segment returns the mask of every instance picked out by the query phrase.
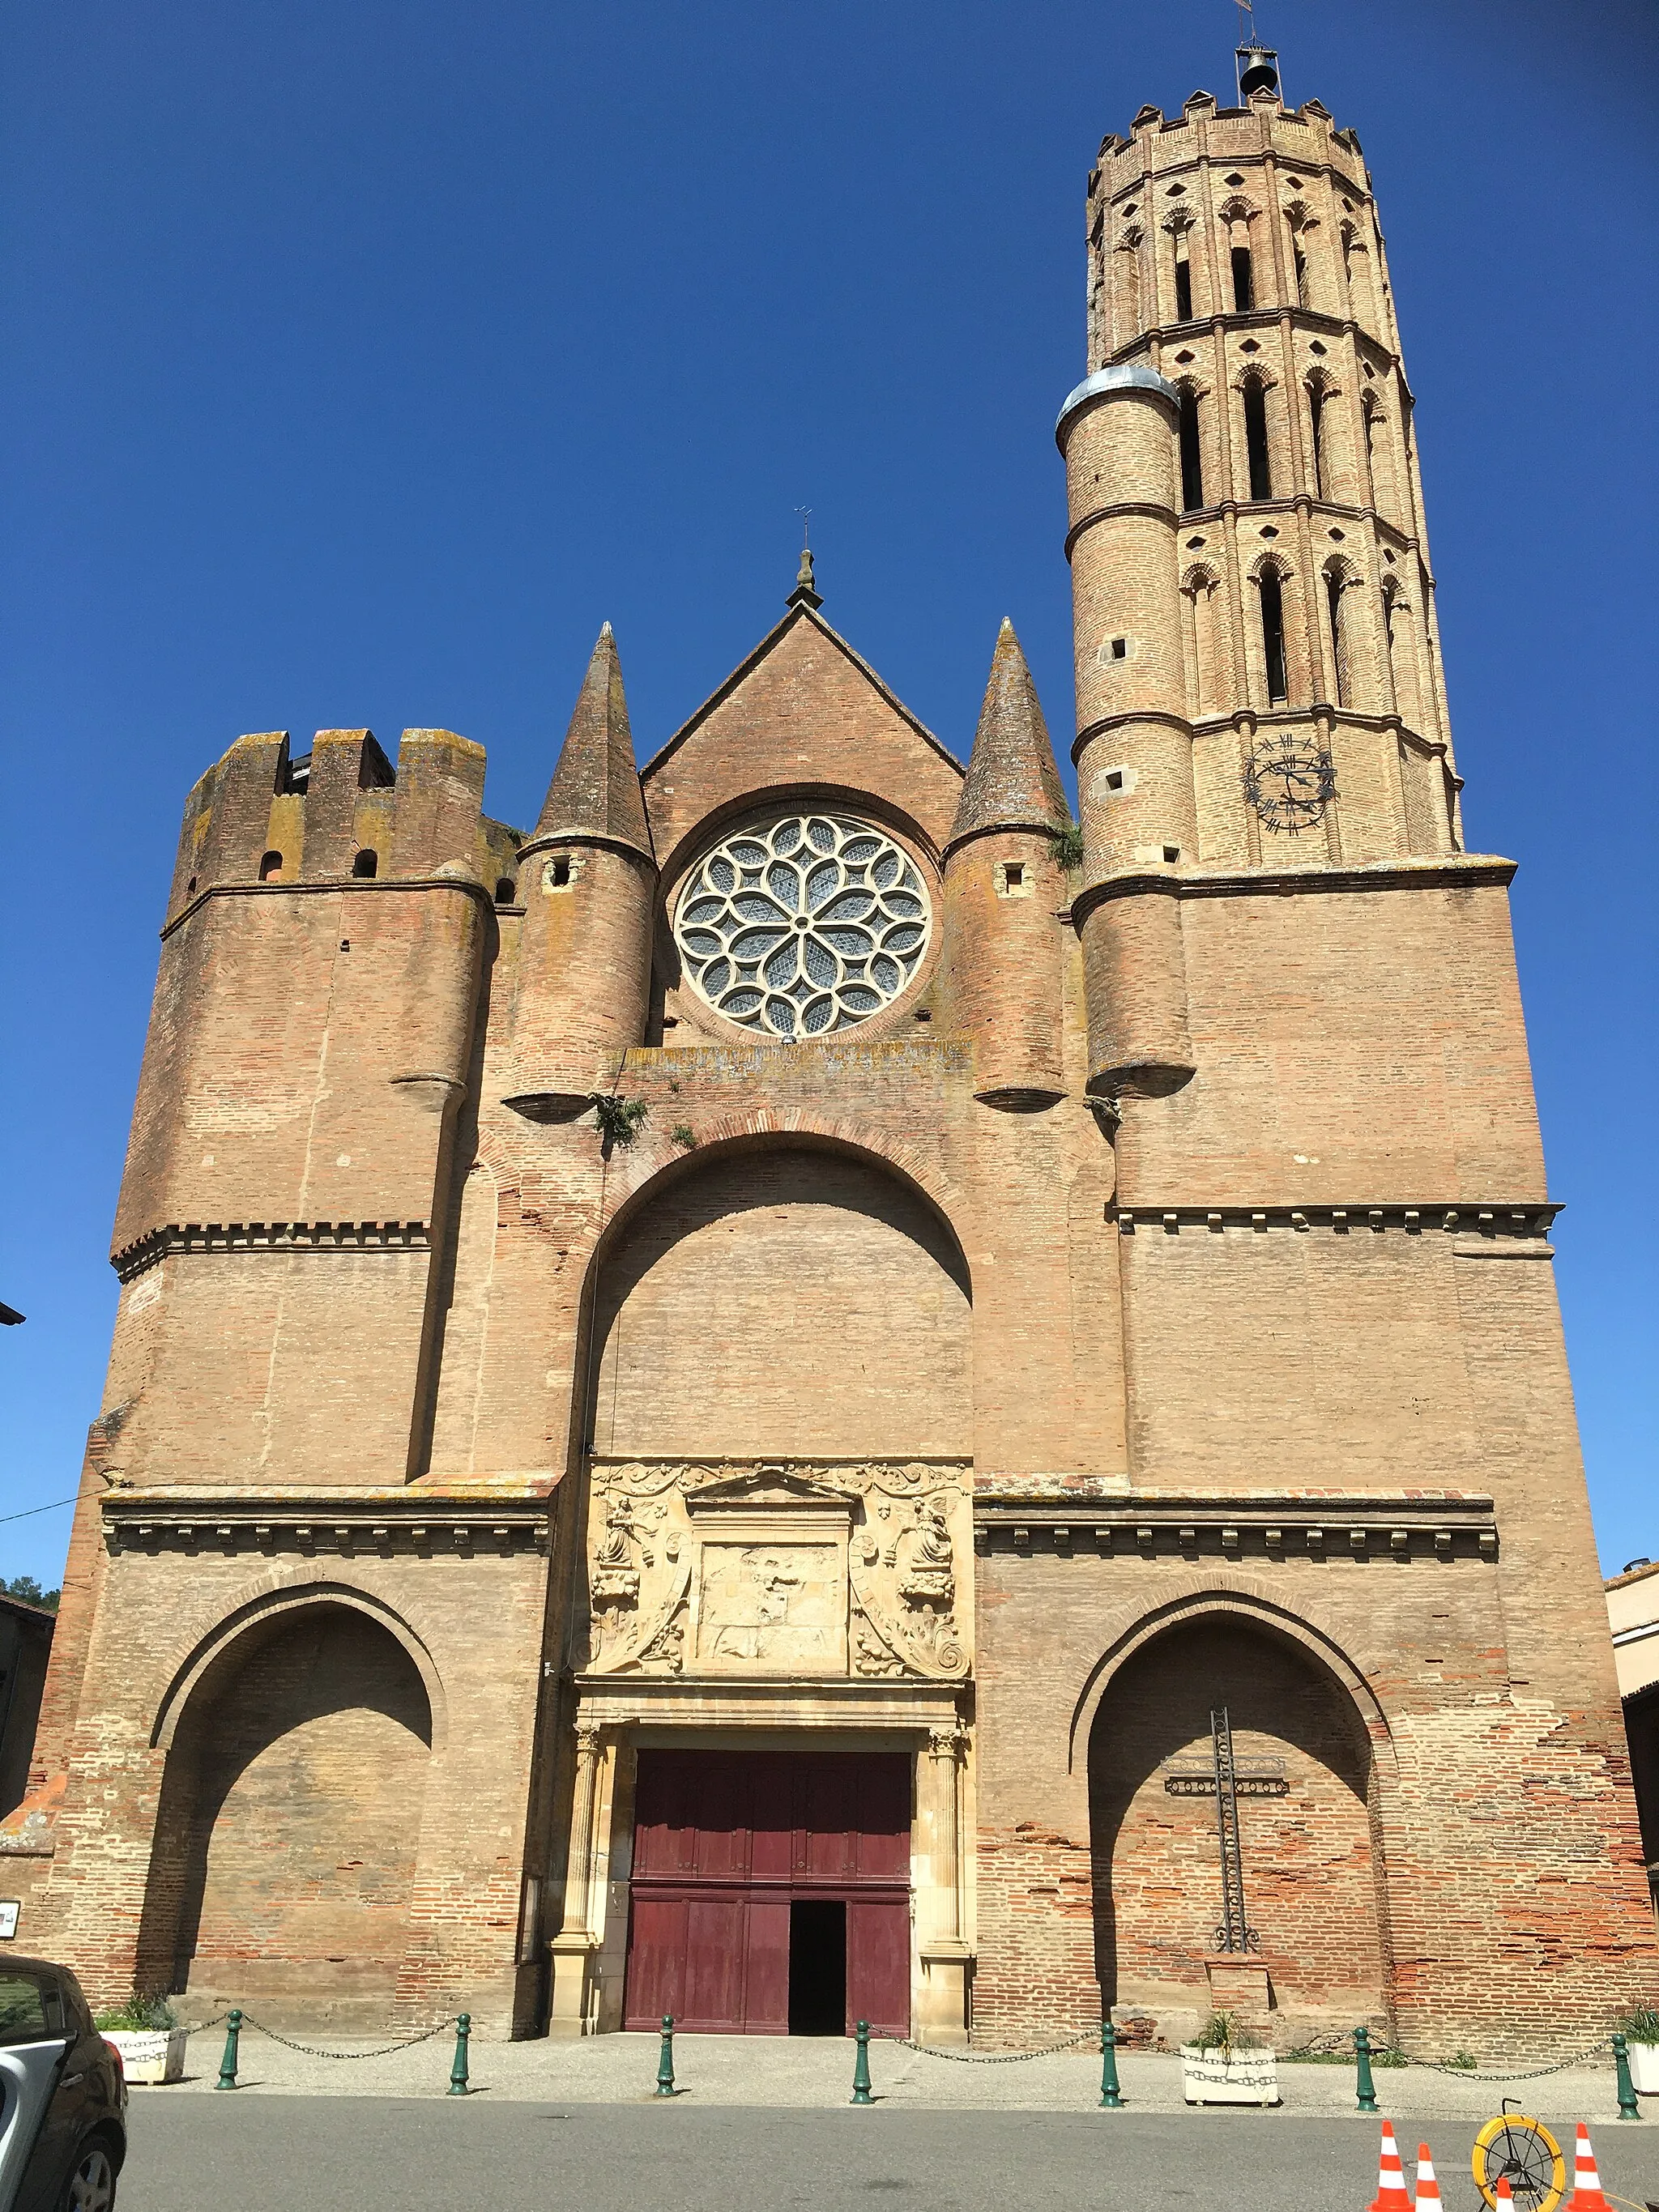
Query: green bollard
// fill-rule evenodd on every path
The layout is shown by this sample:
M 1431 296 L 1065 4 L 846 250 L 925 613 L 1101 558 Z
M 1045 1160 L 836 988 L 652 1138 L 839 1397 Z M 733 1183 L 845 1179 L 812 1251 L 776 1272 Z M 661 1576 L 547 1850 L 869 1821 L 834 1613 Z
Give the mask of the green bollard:
M 456 2049 L 447 2095 L 465 2097 L 469 2093 L 469 2062 L 468 2044 L 471 2028 L 471 2015 L 466 2012 L 458 2016 Z
M 1115 2029 L 1109 2018 L 1103 2019 L 1101 2035 L 1103 2061 L 1100 2106 L 1108 2109 L 1121 2109 L 1123 2106 L 1115 2058 Z
M 872 2103 L 868 2053 L 870 2029 L 868 2021 L 860 2020 L 855 2025 L 856 2051 L 853 2091 L 850 2101 L 854 2106 L 867 2106 Z
M 1360 2113 L 1375 2114 L 1378 2109 L 1371 2065 L 1368 2027 L 1363 2024 L 1353 2031 L 1352 2039 L 1357 2057 L 1357 2111 Z
M 1611 2039 L 1615 2059 L 1619 2118 L 1623 2119 L 1640 2118 L 1640 2111 L 1629 2067 L 1627 2039 L 1623 2033 L 1615 2033 Z
M 659 2098 L 672 2098 L 676 2094 L 672 2051 L 674 2020 L 673 2015 L 663 2015 L 661 2024 L 661 2045 L 655 2094 Z
M 238 2087 L 237 2075 L 240 2031 L 243 2015 L 240 2009 L 232 2009 L 228 2015 L 228 2031 L 218 2079 L 214 2087 L 218 2090 L 235 2090 Z

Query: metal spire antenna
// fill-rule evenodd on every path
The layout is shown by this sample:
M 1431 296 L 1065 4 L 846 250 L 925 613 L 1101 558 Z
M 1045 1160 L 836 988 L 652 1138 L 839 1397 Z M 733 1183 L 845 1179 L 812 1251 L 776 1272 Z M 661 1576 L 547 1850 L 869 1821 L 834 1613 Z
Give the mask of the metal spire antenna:
M 1221 1953 L 1237 1953 L 1258 1948 L 1257 1933 L 1248 1924 L 1243 1877 L 1241 1838 L 1237 1804 L 1237 1781 L 1228 1710 L 1224 1706 L 1211 1714 L 1224 1918 L 1217 1931 L 1217 1947 Z

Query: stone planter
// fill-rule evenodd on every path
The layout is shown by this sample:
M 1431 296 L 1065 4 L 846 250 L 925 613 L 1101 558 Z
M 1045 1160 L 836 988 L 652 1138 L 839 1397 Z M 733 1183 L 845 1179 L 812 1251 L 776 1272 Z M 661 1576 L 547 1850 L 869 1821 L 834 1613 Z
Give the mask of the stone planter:
M 1632 2039 L 1627 2045 L 1627 2053 L 1633 2087 L 1638 2094 L 1659 2096 L 1659 2044 L 1637 2042 Z
M 105 2040 L 118 2050 L 127 2084 L 158 2085 L 179 2081 L 182 2076 L 188 2031 L 181 2027 L 167 2031 L 99 2031 Z
M 1279 2102 L 1276 2075 L 1276 2053 L 1271 2049 L 1224 2051 L 1188 2045 L 1181 2047 L 1183 2094 L 1188 2104 L 1277 2106 Z

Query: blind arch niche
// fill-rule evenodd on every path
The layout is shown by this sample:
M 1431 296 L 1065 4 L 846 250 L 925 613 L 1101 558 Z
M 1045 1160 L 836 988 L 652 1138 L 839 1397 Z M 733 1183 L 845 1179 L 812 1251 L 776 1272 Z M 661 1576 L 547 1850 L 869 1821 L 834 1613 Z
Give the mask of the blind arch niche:
M 662 1186 L 624 1225 L 602 1263 L 595 1298 L 590 1448 L 605 1457 L 966 1457 L 971 1430 L 971 1309 L 968 1268 L 950 1229 L 909 1184 L 865 1155 L 825 1145 L 770 1142 L 723 1150 Z

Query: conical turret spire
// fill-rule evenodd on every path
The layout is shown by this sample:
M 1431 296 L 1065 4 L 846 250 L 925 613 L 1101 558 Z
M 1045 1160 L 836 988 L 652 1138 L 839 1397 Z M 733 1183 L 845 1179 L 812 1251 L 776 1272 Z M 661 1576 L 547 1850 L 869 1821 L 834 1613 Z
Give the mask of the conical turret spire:
M 1069 821 L 1070 814 L 1033 680 L 1011 621 L 1005 617 L 998 637 L 963 787 L 946 852 L 978 832 L 1000 827 L 1060 828 Z
M 532 842 L 568 835 L 595 835 L 635 849 L 648 860 L 653 858 L 631 737 L 618 655 L 611 624 L 607 621 L 600 632 L 571 719 Z

